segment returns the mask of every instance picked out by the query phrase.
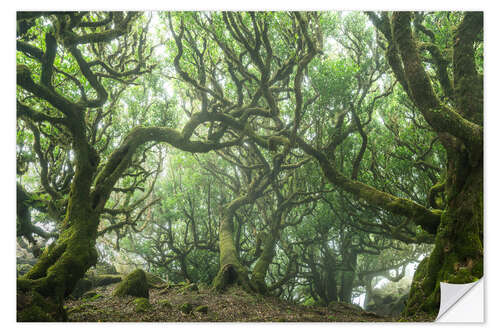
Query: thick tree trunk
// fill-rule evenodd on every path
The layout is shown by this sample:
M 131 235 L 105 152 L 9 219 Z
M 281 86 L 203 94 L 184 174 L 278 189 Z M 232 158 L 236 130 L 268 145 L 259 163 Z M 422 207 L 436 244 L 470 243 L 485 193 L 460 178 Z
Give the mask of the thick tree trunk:
M 62 321 L 66 319 L 66 315 L 63 306 L 64 297 L 71 294 L 78 280 L 82 278 L 87 270 L 97 262 L 97 252 L 95 247 L 100 214 L 95 201 L 90 194 L 91 180 L 96 168 L 96 161 L 93 150 L 87 145 L 79 146 L 75 144 L 78 149 L 76 171 L 72 185 L 61 233 L 57 241 L 46 249 L 36 264 L 28 273 L 17 280 L 17 321 Z
M 89 267 L 95 264 L 97 260 L 97 253 L 95 247 L 99 217 L 90 209 L 88 202 L 72 202 L 76 207 L 73 211 L 72 217 L 66 220 L 66 226 L 57 241 L 46 249 L 37 263 L 27 274 L 17 280 L 17 321 L 66 321 L 66 315 L 63 309 L 63 299 L 72 292 L 78 280 L 82 278 Z
M 439 310 L 440 296 L 440 282 L 455 283 L 469 283 L 480 279 L 483 275 L 483 166 L 470 167 L 468 163 L 459 163 L 467 158 L 463 158 L 449 165 L 449 175 L 446 187 L 446 196 L 448 204 L 442 216 L 435 243 L 435 247 L 430 256 L 421 262 L 414 277 L 407 305 L 403 315 L 412 316 L 420 312 L 437 314 Z
M 448 160 L 444 204 L 436 234 L 435 247 L 430 256 L 421 262 L 414 277 L 404 316 L 411 316 L 421 312 L 437 314 L 439 309 L 440 293 L 440 282 L 457 283 L 465 283 L 472 282 L 482 277 L 483 273 L 483 99 L 483 82 L 475 56 L 476 43 L 482 42 L 483 20 L 483 12 L 466 12 L 461 22 L 455 30 L 453 48 L 453 91 L 448 90 L 448 96 L 454 103 L 440 99 L 434 90 L 432 82 L 421 59 L 418 48 L 418 35 L 412 31 L 412 12 L 395 12 L 390 23 L 391 30 L 383 29 L 380 20 L 377 24 L 388 39 L 394 41 L 401 59 L 397 66 L 391 65 L 398 79 L 429 125 L 435 130 L 447 152 Z M 440 82 L 448 82 L 448 77 L 441 77 Z M 404 70 L 404 75 L 397 74 Z M 386 19 L 385 25 L 390 24 Z
M 218 273 L 214 279 L 212 286 L 216 291 L 223 291 L 231 285 L 235 284 L 240 285 L 244 290 L 252 291 L 247 269 L 240 263 L 234 241 L 234 230 L 233 223 L 234 209 L 230 208 L 226 209 L 220 225 L 219 232 L 220 267 Z

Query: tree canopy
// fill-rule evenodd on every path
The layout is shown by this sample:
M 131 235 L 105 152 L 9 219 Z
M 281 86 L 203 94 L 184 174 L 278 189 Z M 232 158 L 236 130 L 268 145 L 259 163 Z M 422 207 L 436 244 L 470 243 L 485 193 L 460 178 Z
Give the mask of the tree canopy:
M 65 320 L 64 301 L 89 268 L 99 261 L 144 268 L 172 281 L 204 283 L 221 293 L 234 283 L 249 292 L 269 295 L 304 304 L 352 303 L 362 294 L 368 304 L 381 277 L 394 282 L 404 278 L 409 265 L 418 265 L 403 315 L 409 318 L 420 313 L 438 314 L 440 282 L 460 283 L 476 281 L 483 273 L 483 14 L 479 12 L 17 12 L 17 91 L 16 95 L 17 241 L 39 257 L 35 265 L 17 280 L 18 295 L 29 295 L 18 311 L 18 320 Z

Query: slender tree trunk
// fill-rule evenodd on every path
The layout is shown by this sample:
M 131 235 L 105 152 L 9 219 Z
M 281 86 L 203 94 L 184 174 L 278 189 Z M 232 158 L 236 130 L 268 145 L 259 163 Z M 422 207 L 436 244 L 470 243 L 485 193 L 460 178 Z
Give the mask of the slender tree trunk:
M 325 300 L 327 305 L 331 302 L 337 302 L 338 300 L 337 281 L 337 270 L 333 267 L 335 266 L 328 266 L 327 268 L 326 266 L 325 279 L 325 294 L 326 298 Z
M 372 298 L 373 289 L 372 286 L 372 282 L 373 276 L 372 278 L 371 276 L 367 278 L 365 286 L 366 291 L 363 305 L 363 309 L 365 309 L 365 311 L 367 307 Z
M 270 265 L 271 264 L 275 254 L 275 248 L 278 237 L 278 232 L 271 232 L 265 238 L 262 252 L 257 261 L 252 272 L 251 281 L 257 290 L 257 292 L 264 294 L 267 293 L 267 286 L 265 282 L 265 278 Z
M 354 268 L 356 267 L 357 263 L 357 253 L 347 253 L 344 259 L 344 264 L 345 270 L 342 271 L 341 280 L 340 299 L 342 302 L 351 303 L 352 299 L 352 293 L 355 276 Z
M 323 246 L 325 255 L 324 260 L 324 270 L 325 268 L 324 279 L 325 301 L 327 305 L 331 302 L 337 302 L 339 298 L 338 292 L 337 279 L 337 273 L 338 273 L 336 260 L 335 255 L 330 249 L 330 248 L 325 240 Z
M 190 277 L 189 277 L 187 265 L 187 260 L 186 255 L 183 254 L 179 260 L 180 264 L 181 273 L 184 279 L 184 280 L 191 281 Z

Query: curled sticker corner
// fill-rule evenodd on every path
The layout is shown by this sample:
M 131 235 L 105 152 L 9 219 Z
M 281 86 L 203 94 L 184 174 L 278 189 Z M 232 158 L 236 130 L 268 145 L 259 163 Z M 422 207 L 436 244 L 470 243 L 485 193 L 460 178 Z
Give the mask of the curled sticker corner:
M 439 312 L 436 318 L 437 322 L 483 322 L 483 278 L 479 280 L 471 283 L 463 284 L 453 284 L 442 282 L 440 284 L 441 291 L 440 306 Z M 481 289 L 472 299 L 474 303 L 479 302 L 480 304 L 462 304 L 462 299 L 473 288 L 480 283 Z M 458 309 L 459 316 L 450 316 L 451 308 L 455 312 L 456 305 L 460 304 L 463 309 Z M 470 315 L 464 317 L 462 311 Z

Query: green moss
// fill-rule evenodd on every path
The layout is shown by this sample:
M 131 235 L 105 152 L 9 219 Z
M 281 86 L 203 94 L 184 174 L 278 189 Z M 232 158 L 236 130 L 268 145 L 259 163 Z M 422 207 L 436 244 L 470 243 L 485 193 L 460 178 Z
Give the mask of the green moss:
M 199 312 L 205 314 L 209 313 L 208 312 L 208 306 L 206 305 L 201 305 L 197 307 L 193 310 L 196 312 Z
M 43 322 L 62 321 L 66 320 L 66 312 L 62 306 L 48 298 L 46 298 L 34 291 L 31 291 L 27 293 L 18 293 L 17 302 L 17 322 Z
M 179 308 L 179 309 L 181 312 L 186 314 L 191 313 L 193 309 L 193 305 L 189 303 L 186 303 L 182 304 Z
M 167 300 L 163 299 L 164 300 L 161 300 L 157 303 L 159 304 L 161 308 L 171 310 L 173 308 L 171 303 Z
M 205 284 L 207 283 L 201 282 L 199 283 L 198 284 L 198 289 L 201 291 L 209 289 L 209 285 Z
M 27 291 L 31 289 L 34 283 L 32 280 L 27 279 L 23 277 L 17 279 L 17 290 L 23 291 Z
M 483 261 L 481 260 L 482 261 L 478 261 L 473 267 L 471 271 L 471 272 L 474 276 L 479 278 L 483 276 Z
M 93 296 L 88 300 L 93 301 L 94 301 L 104 297 L 104 296 L 100 294 L 97 294 Z
M 459 192 L 453 186 L 448 186 L 447 198 L 454 198 L 449 200 L 447 209 L 443 212 L 435 241 L 435 245 L 430 257 L 421 263 L 414 277 L 410 294 L 404 314 L 411 317 L 419 313 L 438 314 L 440 298 L 440 282 L 461 284 L 475 281 L 483 276 L 483 261 L 482 222 L 483 217 L 482 202 L 482 173 L 478 172 L 467 175 L 466 182 Z
M 31 270 L 33 266 L 29 264 L 23 263 L 25 264 L 20 264 L 16 265 L 16 268 L 17 276 L 21 276 L 25 274 Z
M 461 284 L 470 283 L 478 280 L 478 278 L 474 276 L 470 270 L 466 268 L 460 268 L 456 273 L 449 276 L 448 283 Z
M 183 294 L 184 293 L 188 291 L 198 291 L 198 287 L 196 283 L 192 283 L 188 284 L 179 289 L 179 293 Z
M 134 307 L 134 311 L 139 312 L 146 312 L 152 309 L 152 305 L 149 302 L 147 298 L 137 298 L 133 301 Z
M 23 310 L 17 314 L 17 321 L 20 322 L 46 322 L 55 321 L 44 311 L 43 311 L 41 307 L 37 305 L 33 305 Z
M 149 298 L 149 287 L 146 276 L 145 272 L 141 269 L 137 269 L 124 278 L 122 282 L 117 286 L 113 294 L 113 295 L 118 296 L 123 296 L 127 295 L 146 298 Z

